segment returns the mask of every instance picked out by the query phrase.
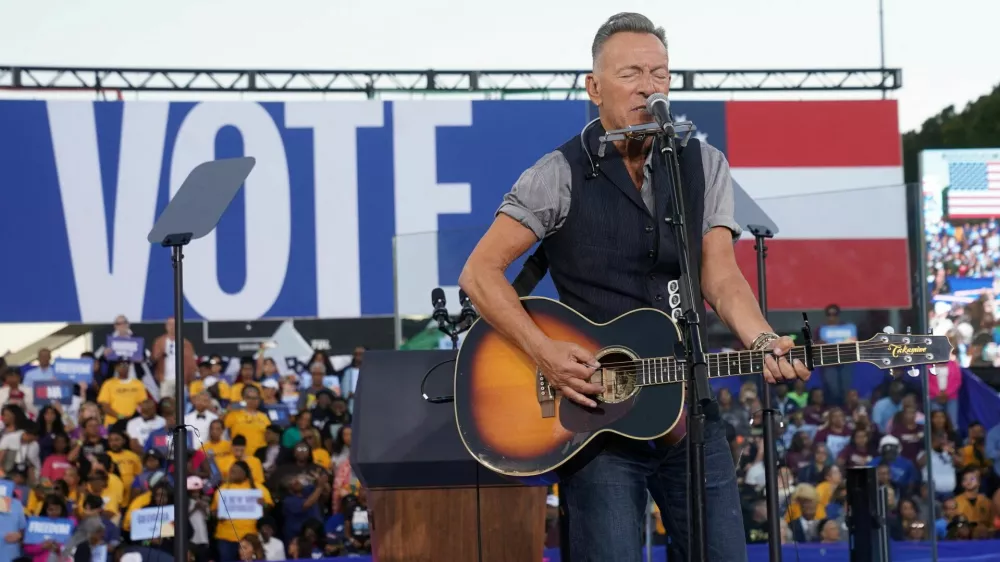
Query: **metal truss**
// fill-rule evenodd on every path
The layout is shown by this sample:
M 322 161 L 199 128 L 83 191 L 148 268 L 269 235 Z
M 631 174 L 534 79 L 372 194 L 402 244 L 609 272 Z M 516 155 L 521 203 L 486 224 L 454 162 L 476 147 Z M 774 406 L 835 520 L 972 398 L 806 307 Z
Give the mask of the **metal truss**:
M 372 98 L 384 93 L 441 94 L 479 93 L 502 96 L 510 95 L 562 93 L 573 95 L 584 91 L 586 70 L 247 70 L 35 67 L 0 65 L 0 90 L 179 92 L 283 93 L 307 93 L 360 94 Z M 677 70 L 672 73 L 672 91 L 695 92 L 779 91 L 885 91 L 901 88 L 901 69 L 806 69 L 802 70 Z

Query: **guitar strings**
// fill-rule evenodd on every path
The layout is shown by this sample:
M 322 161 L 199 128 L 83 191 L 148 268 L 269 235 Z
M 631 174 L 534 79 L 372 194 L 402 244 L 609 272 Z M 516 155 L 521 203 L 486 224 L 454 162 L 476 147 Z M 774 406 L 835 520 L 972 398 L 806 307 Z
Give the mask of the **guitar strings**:
M 727 352 L 716 354 L 705 354 L 709 356 L 717 358 L 723 355 L 736 358 L 734 361 L 718 359 L 720 364 L 745 363 L 759 362 L 768 353 L 764 351 L 745 350 L 741 351 Z M 679 362 L 676 357 L 656 357 L 606 363 L 601 363 L 601 367 L 619 367 L 626 366 L 641 367 L 645 361 L 659 360 Z M 844 354 L 848 354 L 852 351 L 869 351 L 875 349 L 885 349 L 886 343 L 869 342 L 856 345 L 842 344 L 826 344 L 831 347 L 838 345 L 847 345 L 847 349 Z M 794 358 L 805 358 L 806 347 L 797 346 L 792 348 L 787 356 Z M 816 350 L 827 346 L 822 345 L 813 347 L 814 355 Z M 739 357 L 744 354 L 759 354 L 751 357 Z M 829 348 L 831 354 L 835 351 Z

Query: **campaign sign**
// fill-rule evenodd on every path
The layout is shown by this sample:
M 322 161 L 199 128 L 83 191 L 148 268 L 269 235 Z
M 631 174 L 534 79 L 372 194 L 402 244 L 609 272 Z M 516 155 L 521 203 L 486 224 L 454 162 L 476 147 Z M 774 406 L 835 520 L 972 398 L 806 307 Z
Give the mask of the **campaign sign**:
M 164 454 L 171 451 L 172 433 L 165 433 L 154 432 L 148 437 L 145 449 L 146 453 L 155 449 Z M 193 443 L 193 431 L 187 430 L 186 435 L 189 450 L 194 448 Z
M 275 404 L 263 407 L 265 412 L 273 423 L 282 427 L 286 427 L 289 426 L 291 414 L 288 406 L 284 404 Z
M 75 392 L 75 383 L 71 381 L 61 380 L 45 380 L 32 382 L 34 402 L 35 406 L 43 406 L 58 402 L 64 405 L 70 405 Z
M 0 479 L 0 497 L 12 497 L 15 487 L 15 483 L 9 480 Z
M 53 365 L 53 370 L 56 378 L 60 380 L 71 381 L 75 383 L 93 383 L 93 360 L 88 358 L 74 359 L 69 359 L 59 358 L 54 360 Z
M 131 539 L 136 540 L 146 540 L 156 538 L 168 538 L 174 536 L 174 513 L 173 506 L 164 506 L 160 507 L 149 507 L 132 511 L 131 517 Z
M 125 337 L 109 335 L 106 341 L 106 347 L 112 351 L 112 357 L 118 359 L 125 358 L 138 363 L 144 359 L 144 338 L 138 337 Z
M 263 507 L 260 502 L 262 498 L 262 492 L 256 489 L 248 490 L 236 490 L 230 489 L 219 491 L 221 497 L 218 503 L 217 515 L 219 519 L 244 520 L 256 520 L 263 517 Z
M 42 544 L 49 539 L 58 543 L 64 543 L 68 541 L 72 534 L 74 527 L 73 522 L 67 518 L 55 518 L 29 517 L 27 520 L 27 525 L 24 536 L 24 545 Z
M 820 338 L 823 342 L 832 344 L 837 343 L 843 343 L 857 338 L 857 327 L 853 324 L 845 324 L 841 325 L 832 325 L 822 326 L 819 332 Z

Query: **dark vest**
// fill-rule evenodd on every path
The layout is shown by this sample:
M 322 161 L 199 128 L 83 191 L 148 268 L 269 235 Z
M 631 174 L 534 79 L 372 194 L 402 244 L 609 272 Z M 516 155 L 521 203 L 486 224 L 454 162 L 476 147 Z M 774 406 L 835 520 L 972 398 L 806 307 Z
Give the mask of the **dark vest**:
M 654 152 L 651 178 L 655 201 L 655 213 L 649 212 L 617 149 L 609 142 L 601 159 L 598 154 L 603 128 L 598 121 L 588 129 L 584 137 L 597 170 L 596 176 L 578 135 L 557 149 L 566 157 L 572 171 L 572 193 L 569 213 L 561 228 L 542 242 L 551 275 L 561 301 L 596 323 L 606 322 L 637 308 L 655 308 L 676 316 L 680 309 L 675 280 L 679 279 L 679 258 L 673 227 L 669 222 L 674 208 L 670 176 L 659 154 Z M 685 209 L 685 217 L 697 309 L 701 319 L 706 317 L 700 286 L 700 279 L 705 180 L 699 140 L 693 139 L 679 152 Z

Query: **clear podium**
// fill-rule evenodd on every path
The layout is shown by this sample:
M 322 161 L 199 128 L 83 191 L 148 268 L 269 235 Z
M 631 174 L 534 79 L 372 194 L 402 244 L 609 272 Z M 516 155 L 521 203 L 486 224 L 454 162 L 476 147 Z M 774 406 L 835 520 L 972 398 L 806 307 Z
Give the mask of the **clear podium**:
M 544 546 L 545 488 L 525 486 L 482 467 L 465 448 L 456 429 L 453 403 L 435 404 L 422 398 L 420 385 L 426 371 L 433 369 L 426 386 L 428 395 L 452 395 L 455 351 L 368 351 L 359 375 L 355 401 L 351 461 L 354 471 L 368 491 L 373 558 L 377 562 L 540 562 Z

